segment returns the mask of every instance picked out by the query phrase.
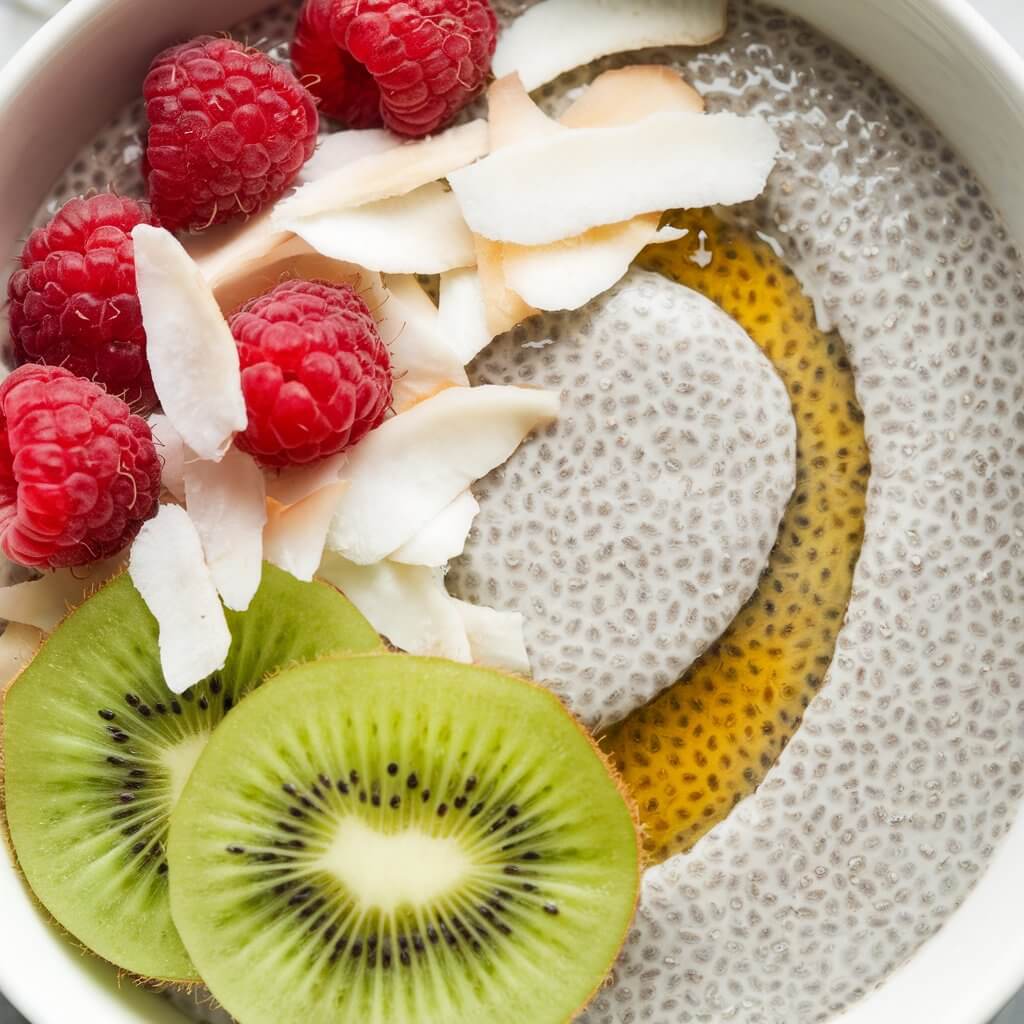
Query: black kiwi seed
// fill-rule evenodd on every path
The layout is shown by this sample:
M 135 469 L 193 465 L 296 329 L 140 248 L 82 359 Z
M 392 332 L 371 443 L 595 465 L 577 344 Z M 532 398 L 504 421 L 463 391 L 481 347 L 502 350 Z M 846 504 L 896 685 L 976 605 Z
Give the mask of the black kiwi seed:
M 399 768 L 398 764 L 394 762 L 390 762 L 387 767 L 387 773 L 391 776 L 395 776 L 398 774 Z
M 101 718 L 107 721 L 113 721 L 116 717 L 115 713 L 108 709 L 100 709 L 98 713 Z
M 416 773 L 412 773 L 408 776 L 406 784 L 410 790 L 417 788 L 419 781 Z

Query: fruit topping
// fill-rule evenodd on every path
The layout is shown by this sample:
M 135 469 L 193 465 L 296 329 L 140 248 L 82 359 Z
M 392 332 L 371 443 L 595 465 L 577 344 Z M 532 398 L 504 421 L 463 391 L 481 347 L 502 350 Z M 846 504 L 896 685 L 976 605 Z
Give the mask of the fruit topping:
M 234 1017 L 249 1024 L 360 1022 L 364 1024 L 559 1024 L 571 1019 L 605 979 L 633 915 L 639 884 L 638 841 L 631 809 L 592 741 L 551 694 L 494 671 L 417 658 L 377 655 L 330 659 L 289 670 L 254 693 L 220 726 L 198 762 L 172 818 L 168 848 L 172 912 L 185 944 L 215 997 Z
M 160 488 L 160 466 L 148 424 L 100 386 L 59 367 L 28 364 L 17 369 L 0 384 L 0 548 L 9 559 L 27 567 L 53 568 L 84 565 L 116 554 L 134 538 L 156 507 Z
M 246 428 L 247 419 L 240 378 L 238 354 L 231 331 L 205 278 L 179 242 L 166 230 L 141 225 L 133 231 L 139 297 L 148 335 L 148 356 L 156 389 L 165 415 L 191 451 L 201 458 L 217 461 L 227 450 L 235 433 Z
M 246 304 L 229 322 L 239 351 L 243 391 L 248 413 L 248 427 L 237 437 L 237 445 L 268 467 L 311 463 L 350 448 L 381 423 L 391 404 L 392 376 L 390 357 L 367 305 L 350 286 L 295 280 L 284 282 L 268 294 Z
M 134 257 L 131 233 L 136 224 L 154 224 L 148 205 L 102 192 L 91 197 L 70 199 L 48 223 L 30 234 L 8 286 L 10 327 L 16 361 L 59 365 L 81 377 L 96 381 L 141 412 L 156 402 L 146 355 L 146 338 L 135 283 Z
M 523 13 L 501 35 L 493 61 L 494 74 L 499 77 L 518 72 L 528 90 L 533 91 L 564 73 L 604 56 L 652 47 L 704 45 L 723 36 L 727 23 L 727 0 L 541 0 Z
M 171 229 L 201 230 L 236 217 L 251 215 L 288 189 L 314 151 L 318 132 L 318 117 L 314 99 L 286 65 L 274 61 L 264 53 L 229 38 L 201 37 L 162 52 L 152 63 L 143 88 L 149 125 L 144 169 L 151 202 L 160 222 Z
M 156 621 L 127 575 L 119 576 L 71 614 L 5 694 L 3 725 L 5 812 L 17 862 L 38 899 L 61 925 L 100 956 L 122 968 L 150 979 L 193 979 L 196 973 L 172 925 L 169 905 L 166 845 L 169 816 L 206 741 L 226 714 L 269 675 L 284 667 L 333 653 L 379 650 L 379 638 L 343 596 L 324 584 L 302 583 L 266 565 L 261 586 L 247 613 L 227 613 L 231 647 L 223 669 L 179 695 L 169 687 L 160 663 Z M 202 639 L 193 634 L 177 639 L 183 653 Z M 179 604 L 193 598 L 188 588 L 177 595 Z
M 487 0 L 309 0 L 301 10 L 291 53 L 297 71 L 310 81 L 310 90 L 321 100 L 321 111 L 353 128 L 368 128 L 382 124 L 401 135 L 421 138 L 445 126 L 480 92 L 488 77 L 497 37 L 497 19 Z

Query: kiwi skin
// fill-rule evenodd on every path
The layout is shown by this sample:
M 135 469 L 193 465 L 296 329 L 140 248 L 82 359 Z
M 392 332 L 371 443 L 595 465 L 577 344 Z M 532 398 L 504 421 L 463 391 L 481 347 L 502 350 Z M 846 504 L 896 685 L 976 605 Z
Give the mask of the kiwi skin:
M 598 992 L 635 916 L 643 864 L 635 807 L 592 737 L 550 690 L 507 674 L 437 659 L 380 653 L 318 659 L 271 680 L 215 738 L 202 756 L 172 817 L 169 845 L 172 915 L 216 998 L 242 1021 L 262 1024 L 295 1015 L 316 1024 L 353 1019 L 403 1023 L 412 1019 L 400 980 L 372 1011 L 346 980 L 346 960 L 354 956 L 357 980 L 361 949 L 370 968 L 391 949 L 396 959 L 376 963 L 392 973 L 411 969 L 398 963 L 398 948 L 410 951 L 435 911 L 426 909 L 383 911 L 346 911 L 353 893 L 342 886 L 337 904 L 328 895 L 336 883 L 319 859 L 336 820 L 362 819 L 385 834 L 410 828 L 467 837 L 496 834 L 484 870 L 525 876 L 527 895 L 509 895 L 512 931 L 515 963 L 534 931 L 529 918 L 546 898 L 557 900 L 567 929 L 537 956 L 554 956 L 544 973 L 573 962 L 566 981 L 572 1007 L 559 1003 L 557 1019 L 544 1006 L 529 1019 L 569 1020 Z M 581 887 L 609 895 L 601 945 L 581 946 L 579 906 L 596 907 Z M 573 776 L 587 820 L 580 833 L 550 788 L 569 768 Z M 421 974 L 432 1019 L 468 1021 L 484 1005 L 437 1004 Z M 544 892 L 570 862 L 560 857 L 582 858 L 573 896 Z M 492 998 L 507 1008 L 493 1019 L 516 1021 L 516 985 L 506 983 Z M 444 896 L 435 906 L 443 934 L 445 914 L 461 931 L 459 898 Z M 232 990 L 234 979 L 263 976 L 280 980 L 265 992 Z M 471 815 L 456 798 L 467 775 L 480 802 Z M 269 950 L 244 939 L 258 921 L 258 934 L 281 936 Z M 554 813 L 570 830 L 564 833 L 545 824 L 554 799 Z M 237 754 L 250 743 L 258 754 L 243 768 Z M 506 813 L 504 800 L 521 794 L 526 802 Z M 354 782 L 349 786 L 326 787 L 330 776 Z M 288 1002 L 298 990 L 313 1006 Z M 475 710 L 460 722 L 460 701 Z M 348 930 L 344 920 L 371 921 Z M 366 807 L 366 791 L 374 793 L 374 809 Z M 619 853 L 591 855 L 607 845 Z M 475 834 L 470 823 L 483 806 Z M 503 882 L 518 893 L 518 878 Z M 347 711 L 332 711 L 336 698 Z M 543 906 L 558 919 L 558 906 Z
M 73 611 L 43 644 L 36 656 L 4 691 L 0 715 L 4 748 L 0 753 L 0 806 L 4 834 L 15 864 L 36 901 L 74 943 L 145 982 L 193 984 L 198 978 L 170 919 L 165 878 L 126 883 L 123 904 L 91 879 L 83 894 L 74 888 L 92 865 L 75 866 L 72 853 L 65 876 L 58 879 L 60 849 L 76 846 L 76 836 L 62 827 L 61 819 L 81 806 L 87 815 L 98 785 L 116 789 L 124 784 L 103 779 L 103 774 L 117 776 L 127 769 L 109 770 L 102 762 L 108 753 L 131 758 L 139 739 L 115 748 L 98 750 L 96 729 L 109 731 L 106 706 L 117 708 L 117 725 L 159 728 L 162 723 L 185 729 L 209 696 L 210 717 L 202 733 L 216 725 L 220 714 L 210 694 L 221 693 L 235 702 L 281 668 L 334 650 L 380 650 L 381 639 L 343 596 L 324 582 L 302 583 L 270 565 L 264 565 L 263 582 L 251 609 L 259 616 L 250 630 L 244 626 L 249 613 L 226 612 L 233 639 L 221 689 L 219 672 L 193 689 L 199 697 L 194 706 L 165 689 L 159 669 L 156 623 L 125 573 L 115 577 Z M 120 698 L 138 688 L 169 705 L 185 704 L 182 718 L 163 713 L 136 722 Z M 91 845 L 108 861 L 118 828 L 108 824 L 102 830 L 82 828 L 78 843 Z M 32 724 L 50 719 L 63 722 L 64 730 L 41 728 L 33 743 Z M 153 834 L 158 851 L 162 846 L 158 824 L 144 828 L 136 838 Z M 135 867 L 115 862 L 113 885 Z M 108 848 L 96 847 L 97 834 L 108 833 Z M 51 755 L 32 767 L 36 748 Z M 82 746 L 99 752 L 83 763 Z M 65 770 L 61 750 L 78 765 Z M 118 839 L 120 855 L 131 840 Z M 138 873 L 150 875 L 156 859 Z M 26 869 L 28 854 L 39 867 Z M 269 660 L 279 651 L 283 660 Z

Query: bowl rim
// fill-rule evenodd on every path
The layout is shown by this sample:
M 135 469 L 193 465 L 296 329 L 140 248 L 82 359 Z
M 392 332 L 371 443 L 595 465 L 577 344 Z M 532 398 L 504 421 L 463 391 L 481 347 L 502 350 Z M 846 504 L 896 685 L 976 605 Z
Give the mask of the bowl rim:
M 1011 831 L 1000 840 L 1000 847 L 981 879 L 958 910 L 945 923 L 936 936 L 928 940 L 904 966 L 897 968 L 882 986 L 836 1018 L 850 1024 L 895 1024 L 900 1019 L 892 1010 L 875 1006 L 877 994 L 903 982 L 919 987 L 929 982 L 914 966 L 927 950 L 935 949 L 954 921 L 966 914 L 979 921 L 1006 896 L 992 893 L 1000 876 L 1005 880 L 1022 876 L 1015 863 L 1011 863 L 1011 844 L 1024 850 L 1024 807 L 1018 809 Z M 921 18 L 926 15 L 963 40 L 963 48 L 975 51 L 992 77 L 1024 111 L 1024 58 L 969 0 L 907 0 Z M 0 108 L 6 108 L 33 84 L 68 41 L 102 17 L 111 0 L 71 0 L 34 32 L 0 72 Z M 970 1000 L 970 1015 L 956 1024 L 984 1024 L 997 1014 L 1024 985 L 1024 944 L 969 966 Z M 0 993 L 33 1024 L 49 1024 L 53 1019 L 33 975 L 22 973 L 0 956 Z M 797 13 L 828 34 L 828 26 L 814 16 L 814 0 L 777 0 L 783 8 L 798 7 Z M 15 873 L 9 851 L 0 839 L 0 874 Z M 155 1004 L 149 1020 L 171 1021 Z M 1024 876 L 1017 886 L 1019 896 L 1024 897 Z M 938 987 L 948 987 L 953 980 L 945 976 Z M 0 892 L 5 888 L 0 876 Z

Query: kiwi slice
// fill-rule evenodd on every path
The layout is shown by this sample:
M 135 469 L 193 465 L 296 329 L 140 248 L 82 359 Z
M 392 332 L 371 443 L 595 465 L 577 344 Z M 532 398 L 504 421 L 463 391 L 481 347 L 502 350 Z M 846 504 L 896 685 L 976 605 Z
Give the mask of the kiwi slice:
M 172 912 L 182 937 L 212 993 L 241 1023 L 365 1024 L 538 1024 L 567 1021 L 602 982 L 623 940 L 635 907 L 639 881 L 639 844 L 632 810 L 591 740 L 550 692 L 496 672 L 438 660 L 383 654 L 326 660 L 292 669 L 257 692 L 220 727 L 199 762 L 172 817 L 169 846 Z
M 160 669 L 157 625 L 128 576 L 124 574 L 86 601 L 64 621 L 6 693 L 3 718 L 6 818 L 17 861 L 36 897 L 65 929 L 98 955 L 137 975 L 164 980 L 194 978 L 195 970 L 173 926 L 169 906 L 165 849 L 169 815 L 211 732 L 233 705 L 272 671 L 331 652 L 376 650 L 380 639 L 344 597 L 327 585 L 303 583 L 268 565 L 259 590 L 247 613 L 227 613 L 233 641 L 225 669 L 178 697 L 167 688 Z

